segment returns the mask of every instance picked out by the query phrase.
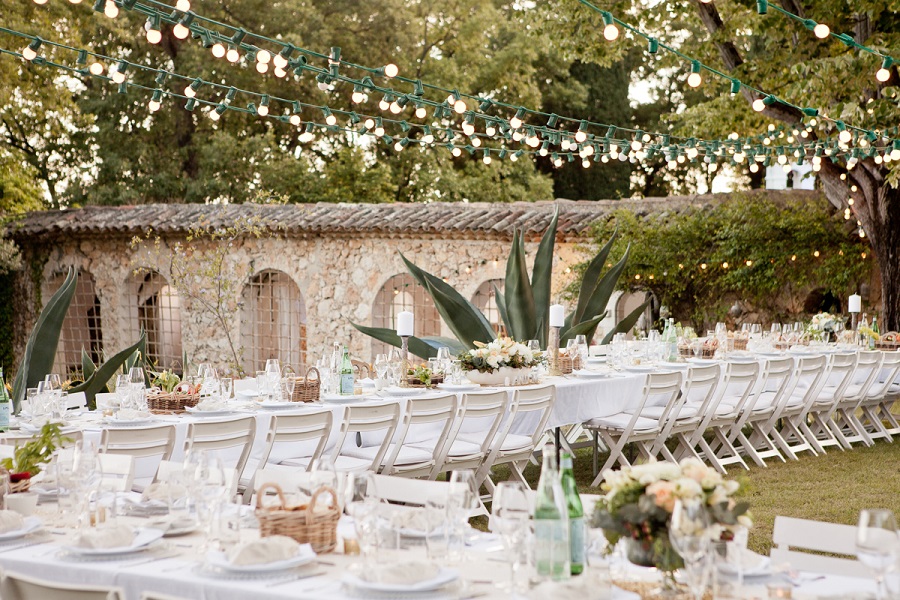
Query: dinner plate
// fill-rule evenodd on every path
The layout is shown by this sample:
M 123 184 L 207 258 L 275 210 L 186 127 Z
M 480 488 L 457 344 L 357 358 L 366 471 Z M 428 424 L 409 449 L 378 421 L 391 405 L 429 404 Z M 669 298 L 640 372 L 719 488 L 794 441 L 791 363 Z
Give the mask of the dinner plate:
M 267 400 L 259 403 L 259 406 L 264 409 L 278 410 L 282 410 L 295 409 L 300 405 L 305 403 L 285 402 Z
M 301 544 L 298 549 L 298 554 L 294 558 L 267 563 L 250 565 L 232 565 L 228 560 L 226 553 L 219 551 L 212 551 L 206 554 L 206 564 L 210 567 L 231 573 L 250 574 L 255 574 L 277 572 L 295 568 L 309 563 L 315 560 L 316 555 L 308 544 Z
M 440 389 L 455 392 L 460 392 L 476 390 L 481 390 L 481 385 L 472 383 L 458 384 L 442 383 L 437 386 Z
M 210 410 L 202 410 L 195 407 L 186 407 L 184 410 L 194 416 L 221 416 L 234 414 L 236 411 L 230 408 Z
M 155 528 L 138 528 L 134 539 L 131 545 L 111 548 L 84 548 L 76 546 L 66 546 L 62 547 L 68 552 L 84 556 L 112 556 L 124 554 L 128 554 L 142 551 L 163 537 L 165 531 Z
M 17 539 L 41 529 L 42 523 L 38 517 L 32 516 L 28 516 L 23 519 L 23 527 L 19 529 L 0 533 L 0 541 L 5 541 Z
M 387 388 L 382 392 L 388 395 L 400 397 L 421 395 L 428 392 L 428 390 L 424 388 L 405 388 L 393 386 Z
M 727 358 L 727 362 L 740 363 L 753 363 L 758 361 L 757 357 L 750 355 L 741 355 L 733 356 L 729 355 Z
M 654 365 L 645 365 L 628 365 L 621 367 L 627 371 L 641 373 L 645 373 L 652 372 L 658 370 L 658 367 Z
M 686 360 L 692 364 L 701 365 L 711 365 L 719 363 L 714 359 L 706 359 L 693 357 Z
M 768 357 L 784 357 L 784 352 L 780 351 L 756 351 L 755 354 L 759 356 Z
M 591 356 L 586 359 L 587 363 L 595 364 L 606 363 L 607 361 L 607 356 L 603 355 L 604 356 Z
M 100 422 L 106 425 L 116 427 L 135 427 L 153 423 L 158 420 L 154 417 L 145 417 L 145 418 L 126 420 L 111 418 L 104 419 Z
M 259 397 L 258 391 L 246 390 L 235 391 L 236 398 L 238 396 L 249 399 L 254 399 Z
M 587 379 L 600 379 L 609 377 L 609 371 L 593 371 L 585 369 L 573 371 L 573 374 L 577 377 Z
M 352 573 L 345 573 L 342 578 L 343 582 L 363 591 L 395 593 L 422 592 L 434 591 L 458 579 L 460 574 L 456 569 L 440 568 L 438 574 L 431 578 L 412 584 L 391 583 L 369 582 Z
M 158 528 L 164 531 L 163 537 L 176 537 L 186 535 L 197 530 L 200 524 L 194 519 L 187 518 L 173 521 L 169 521 L 165 519 L 156 521 L 149 522 L 153 527 Z
M 350 395 L 330 394 L 324 395 L 324 393 L 321 397 L 322 402 L 329 404 L 352 404 L 365 401 L 368 398 L 364 395 Z

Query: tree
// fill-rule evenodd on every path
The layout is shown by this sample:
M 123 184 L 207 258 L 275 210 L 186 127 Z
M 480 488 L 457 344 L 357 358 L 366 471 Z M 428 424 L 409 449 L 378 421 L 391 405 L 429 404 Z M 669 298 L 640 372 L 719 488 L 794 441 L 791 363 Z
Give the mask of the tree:
M 604 3 L 603 8 L 648 33 L 677 46 L 685 54 L 798 105 L 819 108 L 832 117 L 878 133 L 874 144 L 880 156 L 898 134 L 896 124 L 900 118 L 897 92 L 900 79 L 895 65 L 887 82 L 879 83 L 873 76 L 881 60 L 831 38 L 821 41 L 800 24 L 770 11 L 765 17 L 757 14 L 757 3 L 747 0 L 730 3 L 659 3 L 616 0 Z M 882 282 L 882 321 L 885 327 L 896 330 L 900 324 L 900 169 L 878 157 L 862 156 L 856 166 L 848 170 L 846 160 L 823 156 L 817 178 L 826 198 L 836 208 L 849 210 L 862 226 L 877 260 Z M 772 121 L 789 129 L 806 130 L 811 139 L 835 137 L 834 124 L 820 119 L 815 125 L 799 111 L 782 103 L 771 104 L 759 114 L 749 108 L 756 95 L 744 87 L 738 99 L 729 98 L 729 83 L 705 73 L 701 100 L 685 104 L 683 111 L 667 117 L 681 135 L 722 139 L 734 131 L 741 136 L 761 134 Z M 798 0 L 779 0 L 780 6 L 804 18 L 828 24 L 834 32 L 848 32 L 854 42 L 874 47 L 896 57 L 900 49 L 900 9 L 887 0 L 874 0 L 861 5 L 836 2 L 802 2 Z M 565 40 L 564 57 L 608 64 L 620 59 L 633 44 L 625 35 L 612 44 L 602 38 L 602 16 L 574 1 L 540 9 L 536 14 L 546 25 L 537 32 Z M 654 55 L 644 52 L 644 76 L 655 73 L 662 84 L 681 89 L 690 63 L 661 51 Z

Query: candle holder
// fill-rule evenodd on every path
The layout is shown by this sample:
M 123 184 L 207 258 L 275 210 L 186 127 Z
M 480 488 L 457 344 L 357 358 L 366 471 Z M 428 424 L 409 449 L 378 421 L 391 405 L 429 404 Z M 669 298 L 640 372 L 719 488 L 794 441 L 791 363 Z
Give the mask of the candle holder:
M 562 372 L 559 366 L 560 327 L 553 327 L 551 326 L 549 330 L 549 339 L 547 348 L 548 356 L 548 374 L 551 376 L 561 376 Z
M 401 377 L 399 383 L 399 387 L 405 388 L 409 386 L 408 381 L 408 342 L 409 336 L 401 336 Z
M 857 331 L 858 323 L 858 313 L 852 311 L 851 316 L 851 328 L 853 331 Z

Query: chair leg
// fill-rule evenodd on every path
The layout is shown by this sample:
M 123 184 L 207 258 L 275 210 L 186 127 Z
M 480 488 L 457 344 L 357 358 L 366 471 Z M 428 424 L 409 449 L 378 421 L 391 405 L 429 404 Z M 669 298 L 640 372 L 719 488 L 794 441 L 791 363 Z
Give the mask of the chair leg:
M 826 453 L 823 446 L 819 441 L 817 437 L 810 428 L 805 419 L 799 422 L 799 428 L 803 436 L 803 437 L 813 450 L 814 453 L 823 455 Z
M 864 417 L 872 426 L 875 432 L 872 436 L 872 439 L 883 438 L 892 443 L 893 439 L 890 433 L 884 425 L 877 413 L 877 409 L 874 411 L 872 406 L 863 406 L 862 409 Z

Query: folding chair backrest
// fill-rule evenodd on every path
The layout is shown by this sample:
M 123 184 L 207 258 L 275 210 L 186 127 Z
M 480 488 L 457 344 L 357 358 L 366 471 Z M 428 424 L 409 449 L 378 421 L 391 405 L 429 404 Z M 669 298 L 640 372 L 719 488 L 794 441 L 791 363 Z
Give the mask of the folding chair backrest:
M 135 460 L 133 456 L 121 454 L 100 453 L 99 458 L 102 471 L 101 487 L 106 490 L 120 492 L 126 492 L 132 489 L 135 472 Z
M 383 438 L 378 451 L 375 455 L 370 470 L 376 470 L 381 464 L 399 423 L 400 411 L 399 403 L 394 402 L 384 404 L 372 405 L 350 405 L 345 408 L 344 416 L 340 427 L 339 438 L 332 456 L 332 461 L 336 460 L 340 454 L 348 433 L 359 433 L 379 431 L 383 432 Z
M 421 506 L 425 505 L 429 498 L 439 497 L 446 497 L 449 489 L 449 482 L 425 480 L 383 475 L 371 475 L 367 482 L 375 487 L 374 492 L 368 489 L 366 494 L 389 502 L 409 504 Z
M 883 357 L 880 371 L 874 379 L 866 395 L 867 401 L 879 401 L 885 398 L 891 386 L 900 372 L 900 352 L 896 351 L 883 352 L 882 350 Z
M 250 454 L 256 432 L 256 419 L 252 415 L 236 419 L 197 421 L 189 424 L 184 445 L 184 455 L 193 450 L 214 451 L 219 454 L 223 460 L 223 466 L 234 469 L 239 480 Z M 228 460 L 227 454 L 223 451 L 240 451 L 237 460 Z
M 173 451 L 176 432 L 174 425 L 157 425 L 145 427 L 113 428 L 104 429 L 101 436 L 99 451 L 103 453 L 116 454 L 127 454 L 136 458 L 149 457 L 159 457 L 163 460 L 169 460 Z
M 700 404 L 700 414 L 704 414 L 707 408 L 714 397 L 721 378 L 721 367 L 717 364 L 712 365 L 705 365 L 699 366 L 693 365 L 688 369 L 686 378 L 683 387 L 683 391 L 687 402 L 696 403 Z
M 827 376 L 826 385 L 834 388 L 834 397 L 836 402 L 843 397 L 845 391 L 851 380 L 857 365 L 858 357 L 857 352 L 850 352 L 846 353 L 831 354 L 830 369 Z
M 677 416 L 685 401 L 685 396 L 681 391 L 684 375 L 680 372 L 649 373 L 644 389 L 644 407 L 655 406 L 665 406 L 658 419 L 658 426 L 663 428 L 669 420 Z
M 794 376 L 796 369 L 794 358 L 789 356 L 781 358 L 771 358 L 766 360 L 760 378 L 762 382 L 759 392 L 751 396 L 744 405 L 747 410 L 752 410 L 763 392 L 773 392 L 772 405 L 778 405 L 782 399 L 792 391 L 796 381 Z
M 776 516 L 774 525 L 773 540 L 775 545 L 769 554 L 773 564 L 785 563 L 789 562 L 793 569 L 846 576 L 870 576 L 870 571 L 857 560 L 812 554 L 810 552 L 855 556 L 856 527 L 852 526 L 795 518 Z
M 119 588 L 95 586 L 70 585 L 47 581 L 6 571 L 0 579 L 0 596 L 5 600 L 124 600 L 124 592 Z
M 107 407 L 111 406 L 113 402 L 116 398 L 116 394 L 114 392 L 110 393 L 97 393 L 95 396 L 95 404 L 98 410 Z
M 746 363 L 738 363 L 732 362 L 727 365 L 722 383 L 714 405 L 709 406 L 709 410 L 713 412 L 726 397 L 733 406 L 738 413 L 743 409 L 751 395 L 761 375 L 762 370 L 758 362 Z
M 78 392 L 74 393 L 66 394 L 66 410 L 78 410 L 87 408 L 86 392 Z
M 456 394 L 450 393 L 435 397 L 409 398 L 403 411 L 393 445 L 384 462 L 383 472 L 390 473 L 399 454 L 404 444 L 411 438 L 410 434 L 412 429 L 418 426 L 433 424 L 442 424 L 440 432 L 434 431 L 428 436 L 428 446 L 433 442 L 432 459 L 436 463 L 443 454 L 448 435 L 454 423 L 457 414 L 458 402 Z M 425 442 L 421 439 L 416 439 L 417 442 Z
M 848 391 L 845 396 L 845 400 L 850 401 L 860 401 L 866 397 L 870 388 L 879 376 L 883 359 L 884 361 L 885 352 L 877 351 L 860 351 L 858 354 L 857 366 L 851 380 L 851 384 L 852 393 Z
M 792 394 L 803 394 L 802 404 L 807 408 L 817 399 L 820 391 L 826 379 L 830 363 L 828 357 L 822 355 L 818 356 L 809 356 L 801 357 L 797 363 L 792 389 Z M 790 398 L 786 393 L 776 411 L 776 417 L 786 405 Z M 805 387 L 798 387 L 801 381 Z
M 270 422 L 266 438 L 266 446 L 259 462 L 260 467 L 264 467 L 275 444 L 301 442 L 319 440 L 310 458 L 308 468 L 321 456 L 333 427 L 333 413 L 329 408 L 306 413 L 286 415 L 274 415 Z
M 509 419 L 510 423 L 520 415 L 532 412 L 538 412 L 539 416 L 537 424 L 531 435 L 533 448 L 535 447 L 546 429 L 546 425 L 555 402 L 556 394 L 555 386 L 551 385 L 523 388 L 517 389 L 514 394 Z M 498 441 L 502 443 L 503 439 Z

